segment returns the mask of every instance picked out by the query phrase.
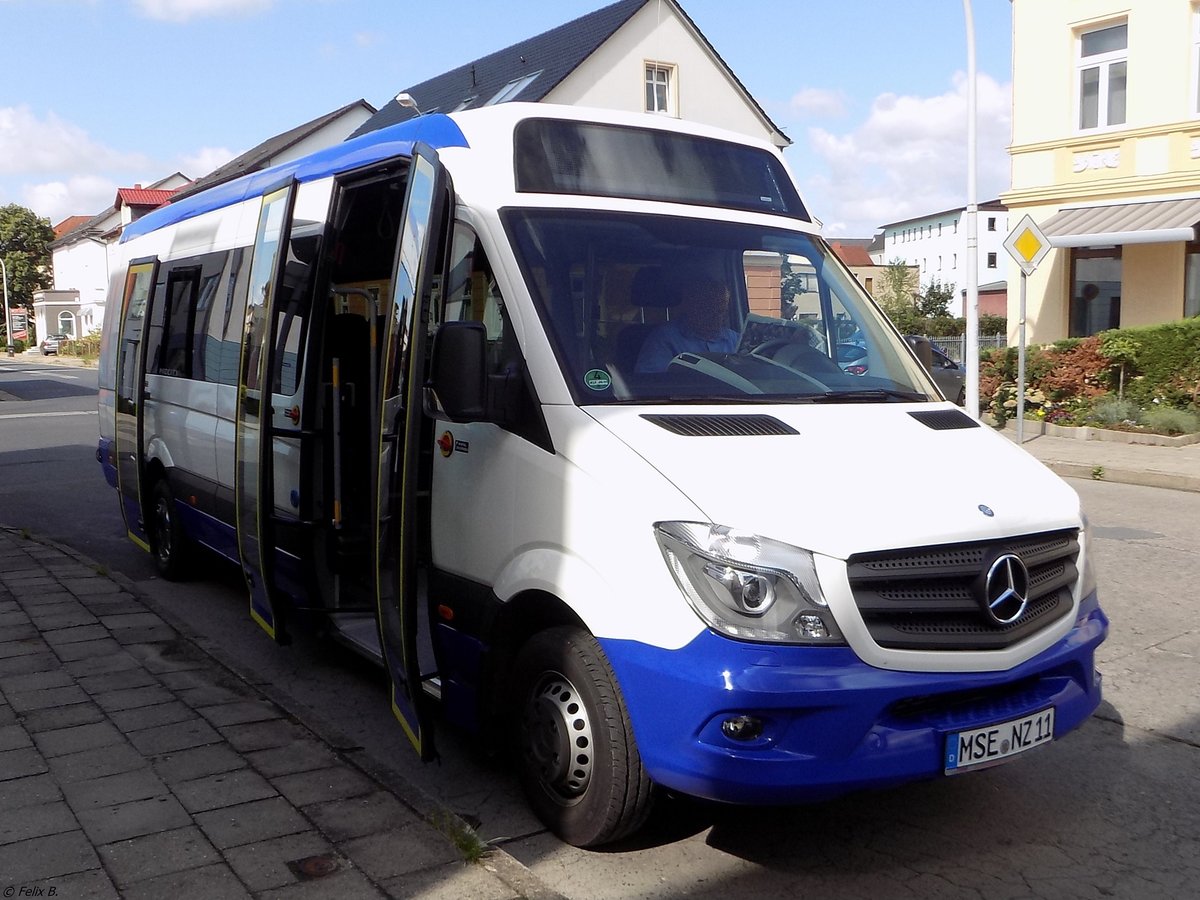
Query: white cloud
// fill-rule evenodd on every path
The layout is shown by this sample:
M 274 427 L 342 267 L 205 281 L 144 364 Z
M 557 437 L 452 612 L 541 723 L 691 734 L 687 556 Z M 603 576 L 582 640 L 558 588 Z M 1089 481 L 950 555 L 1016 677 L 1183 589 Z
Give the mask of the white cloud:
M 13 175 L 86 172 L 112 168 L 137 168 L 147 164 L 144 155 L 116 151 L 91 139 L 85 130 L 61 119 L 52 112 L 41 119 L 25 105 L 13 107 L 0 107 L 0 175 Z
M 193 180 L 201 178 L 230 161 L 240 154 L 223 147 L 204 147 L 191 154 L 179 158 L 178 171 Z
M 54 181 L 25 186 L 23 190 L 23 204 L 38 215 L 45 217 L 53 224 L 73 215 L 94 215 L 113 205 L 119 184 L 105 177 L 84 175 L 70 178 L 64 181 Z
M 827 224 L 827 233 L 871 234 L 882 224 L 966 205 L 967 78 L 961 72 L 955 76 L 953 89 L 939 96 L 923 97 L 882 94 L 875 100 L 867 120 L 850 132 L 836 133 L 816 127 L 808 130 L 808 150 L 824 163 L 828 175 L 807 179 L 810 195 L 825 198 L 814 210 Z M 1011 135 L 1011 84 L 1000 85 L 991 77 L 980 73 L 977 86 L 978 188 L 980 201 L 991 199 L 1009 186 L 1009 163 L 1006 151 Z
M 255 13 L 268 9 L 274 5 L 274 0 L 134 0 L 135 6 L 151 19 L 182 23 L 194 18 Z
M 795 94 L 789 102 L 791 111 L 798 114 L 814 116 L 839 117 L 846 114 L 845 96 L 842 92 L 815 88 L 806 88 Z

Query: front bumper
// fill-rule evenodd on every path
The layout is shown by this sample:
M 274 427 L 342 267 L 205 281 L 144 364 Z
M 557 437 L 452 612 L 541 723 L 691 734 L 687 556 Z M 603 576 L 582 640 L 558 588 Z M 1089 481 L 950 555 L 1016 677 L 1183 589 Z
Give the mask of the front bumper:
M 740 643 L 707 631 L 680 650 L 666 650 L 628 641 L 602 640 L 625 699 L 642 759 L 653 782 L 693 796 L 726 802 L 766 804 L 817 800 L 861 788 L 890 786 L 943 774 L 945 738 L 948 734 L 1005 721 L 1054 706 L 1056 740 L 1089 718 L 1101 700 L 1101 679 L 1094 667 L 1094 651 L 1107 635 L 1108 621 L 1092 594 L 1081 605 L 1075 625 L 1061 641 L 1021 665 L 1004 672 L 898 672 L 869 667 L 847 648 L 822 648 Z M 751 740 L 734 740 L 722 734 L 721 723 L 736 715 L 752 715 L 763 722 L 762 734 Z

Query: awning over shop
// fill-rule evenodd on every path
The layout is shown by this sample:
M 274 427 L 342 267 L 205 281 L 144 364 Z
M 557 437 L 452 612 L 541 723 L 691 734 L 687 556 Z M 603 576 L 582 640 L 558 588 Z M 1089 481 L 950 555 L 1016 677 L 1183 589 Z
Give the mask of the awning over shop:
M 1196 226 L 1200 221 L 1200 198 L 1192 198 L 1065 209 L 1057 213 L 1040 226 L 1053 247 L 1083 247 L 1185 241 L 1196 240 Z

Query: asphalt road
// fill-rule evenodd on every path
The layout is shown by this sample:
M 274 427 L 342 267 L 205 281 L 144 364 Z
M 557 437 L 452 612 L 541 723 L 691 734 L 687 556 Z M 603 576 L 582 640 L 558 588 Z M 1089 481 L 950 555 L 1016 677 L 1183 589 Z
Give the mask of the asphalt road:
M 1099 652 L 1107 699 L 1096 716 L 1073 735 L 994 769 L 811 806 L 773 809 L 729 808 L 669 798 L 638 841 L 601 853 L 567 847 L 543 830 L 527 811 L 512 780 L 501 766 L 480 756 L 464 734 L 440 732 L 441 763 L 421 766 L 391 719 L 380 673 L 327 641 L 305 636 L 289 648 L 277 648 L 248 621 L 245 596 L 236 571 L 210 566 L 204 580 L 177 587 L 157 580 L 147 556 L 124 540 L 115 499 L 95 463 L 94 373 L 0 359 L 0 434 L 0 521 L 60 539 L 133 580 L 158 604 L 251 678 L 281 688 L 345 737 L 345 749 L 388 766 L 478 825 L 481 836 L 502 846 L 553 888 L 572 898 L 679 897 L 1191 897 L 1200 878 L 1200 630 L 1195 613 L 1195 578 L 1200 569 L 1200 495 L 1091 481 L 1071 482 L 1083 497 L 1096 533 L 1102 602 L 1113 622 L 1110 638 Z

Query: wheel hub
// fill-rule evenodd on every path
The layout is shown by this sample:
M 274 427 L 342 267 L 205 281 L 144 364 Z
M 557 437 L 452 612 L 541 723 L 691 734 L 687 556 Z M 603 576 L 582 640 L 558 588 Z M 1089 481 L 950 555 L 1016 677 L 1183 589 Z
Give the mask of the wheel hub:
M 573 684 L 560 673 L 547 673 L 530 693 L 525 710 L 523 734 L 523 744 L 527 763 L 548 791 L 562 799 L 576 799 L 586 792 L 593 773 L 593 733 L 588 712 Z
M 171 542 L 171 515 L 168 503 L 164 499 L 159 499 L 156 506 L 156 517 L 157 527 L 156 539 L 158 555 L 165 560 L 169 558 L 172 551 Z

